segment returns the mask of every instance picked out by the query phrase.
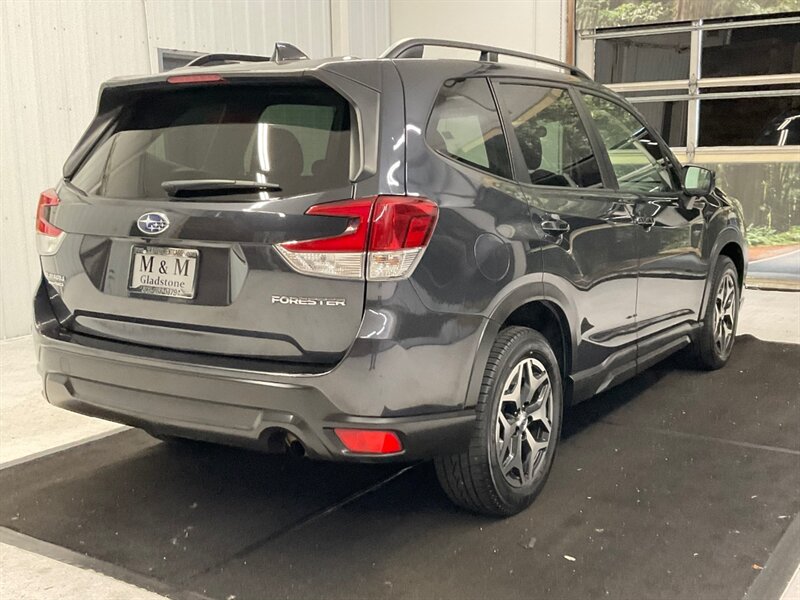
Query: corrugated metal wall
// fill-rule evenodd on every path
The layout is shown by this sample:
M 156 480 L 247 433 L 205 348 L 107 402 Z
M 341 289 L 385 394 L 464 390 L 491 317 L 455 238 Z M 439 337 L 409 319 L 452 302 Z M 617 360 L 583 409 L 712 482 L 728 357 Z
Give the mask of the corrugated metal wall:
M 409 0 L 0 0 L 0 340 L 30 332 L 30 297 L 39 276 L 33 229 L 35 207 L 39 192 L 58 182 L 63 162 L 92 117 L 99 83 L 114 76 L 145 73 L 158 70 L 158 48 L 204 52 L 221 51 L 270 54 L 276 40 L 294 43 L 314 58 L 337 53 L 374 58 L 396 39 L 415 36 L 447 37 L 503 45 L 557 57 L 564 56 L 565 0 L 476 1 L 467 3 L 450 1 Z
M 312 56 L 325 56 L 331 53 L 330 1 L 324 0 L 274 1 L 198 0 L 94 0 L 69 2 L 1 0 L 0 9 L 0 225 L 0 339 L 26 334 L 30 328 L 30 297 L 38 278 L 38 259 L 35 249 L 33 221 L 38 192 L 58 182 L 63 162 L 93 115 L 100 83 L 116 75 L 139 74 L 157 70 L 157 49 L 270 53 L 276 40 L 294 43 Z
M 275 41 L 285 41 L 296 45 L 312 57 L 331 56 L 330 2 L 325 0 L 259 1 L 223 0 L 206 1 L 190 0 L 155 1 L 148 0 L 144 5 L 153 68 L 157 70 L 157 48 L 192 50 L 202 52 L 230 52 L 271 54 Z

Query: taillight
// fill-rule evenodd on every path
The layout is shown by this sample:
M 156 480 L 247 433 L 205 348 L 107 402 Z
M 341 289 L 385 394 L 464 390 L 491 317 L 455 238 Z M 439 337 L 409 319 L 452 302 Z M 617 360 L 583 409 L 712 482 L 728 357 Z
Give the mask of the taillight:
M 376 201 L 373 212 L 369 240 L 369 254 L 367 278 L 371 280 L 387 280 L 407 277 L 413 270 L 429 241 L 438 217 L 438 206 L 429 200 L 421 198 L 386 196 L 379 196 Z
M 334 278 L 361 279 L 364 274 L 364 252 L 366 247 L 370 216 L 374 199 L 362 199 L 337 202 L 313 206 L 305 212 L 309 215 L 339 217 L 345 217 L 349 219 L 347 227 L 342 234 L 332 237 L 296 242 L 288 242 L 275 246 L 291 267 L 298 272 Z
M 352 453 L 371 454 L 395 454 L 401 452 L 403 448 L 402 444 L 397 434 L 391 431 L 367 430 L 356 429 L 336 428 L 334 430 L 337 436 L 344 446 Z
M 304 241 L 277 244 L 277 249 L 293 269 L 302 273 L 335 278 L 364 279 L 366 265 L 366 279 L 374 281 L 382 281 L 406 278 L 412 273 L 431 237 L 438 215 L 438 206 L 428 199 L 405 196 L 378 196 L 372 198 L 349 200 L 312 206 L 305 214 L 319 216 L 346 217 L 350 219 L 344 232 L 336 236 Z
M 38 203 L 36 217 L 37 249 L 40 255 L 50 255 L 55 253 L 58 249 L 63 238 L 64 232 L 49 221 L 52 208 L 58 205 L 60 201 L 56 192 L 52 189 L 48 189 L 41 193 Z

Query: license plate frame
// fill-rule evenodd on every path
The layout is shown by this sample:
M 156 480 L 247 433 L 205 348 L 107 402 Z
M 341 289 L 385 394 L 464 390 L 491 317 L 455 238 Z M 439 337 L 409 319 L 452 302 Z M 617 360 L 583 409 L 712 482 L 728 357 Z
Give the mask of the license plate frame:
M 169 298 L 192 299 L 196 296 L 200 254 L 199 249 L 134 245 L 131 249 L 131 257 L 127 285 L 129 293 L 152 298 Z M 149 277 L 146 281 L 143 276 Z

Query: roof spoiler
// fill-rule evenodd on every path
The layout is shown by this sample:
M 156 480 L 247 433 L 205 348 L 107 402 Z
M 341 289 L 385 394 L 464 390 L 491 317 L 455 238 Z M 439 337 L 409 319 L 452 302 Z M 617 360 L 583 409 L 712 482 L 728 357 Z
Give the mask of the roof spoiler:
M 408 38 L 400 41 L 388 48 L 380 57 L 393 59 L 402 58 L 422 58 L 426 46 L 472 50 L 480 52 L 480 61 L 491 62 L 498 62 L 498 56 L 502 55 L 525 59 L 561 68 L 576 76 L 588 80 L 592 80 L 584 71 L 570 64 L 551 58 L 509 49 L 468 42 L 428 38 Z
M 284 42 L 276 42 L 273 52 L 271 56 L 254 55 L 233 53 L 213 53 L 200 56 L 188 63 L 186 67 L 207 67 L 247 62 L 263 62 L 267 61 L 276 62 L 284 62 L 296 60 L 305 60 L 309 58 L 307 55 L 294 45 Z

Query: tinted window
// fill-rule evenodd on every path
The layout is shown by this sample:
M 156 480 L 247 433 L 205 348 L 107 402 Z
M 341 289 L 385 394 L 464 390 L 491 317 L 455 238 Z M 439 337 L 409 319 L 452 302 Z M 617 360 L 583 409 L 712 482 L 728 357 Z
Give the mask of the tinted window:
M 796 96 L 747 98 L 700 100 L 699 146 L 743 146 L 758 145 L 781 146 L 800 144 L 800 97 Z
M 440 91 L 433 110 L 426 135 L 427 142 L 432 148 L 460 162 L 508 178 L 512 177 L 506 142 L 494 101 L 487 80 L 482 78 L 473 78 L 464 80 L 446 82 Z
M 597 39 L 595 46 L 595 72 L 597 81 L 603 83 L 618 83 L 688 79 L 690 60 L 690 32 L 625 37 L 616 39 Z
M 703 33 L 702 54 L 702 77 L 718 77 L 796 73 L 800 72 L 800 24 L 776 25 L 707 31 Z
M 658 142 L 634 114 L 617 104 L 600 97 L 584 93 L 584 99 L 588 107 L 592 118 L 607 149 L 620 190 L 638 192 L 661 192 L 672 191 L 677 188 L 672 169 Z
M 168 180 L 229 179 L 276 182 L 283 190 L 269 195 L 282 196 L 320 191 L 349 186 L 349 103 L 330 89 L 316 86 L 225 86 L 152 93 L 142 97 L 125 109 L 109 136 L 90 155 L 73 178 L 73 184 L 90 194 L 118 198 L 155 198 L 167 196 L 161 185 Z
M 677 147 L 686 146 L 686 142 L 688 111 L 688 101 L 682 100 L 666 101 L 636 103 L 636 107 L 646 120 L 661 136 L 670 146 Z
M 599 187 L 602 183 L 597 163 L 586 132 L 567 90 L 522 84 L 501 84 L 498 89 L 502 105 L 511 121 L 533 184 L 569 187 Z

